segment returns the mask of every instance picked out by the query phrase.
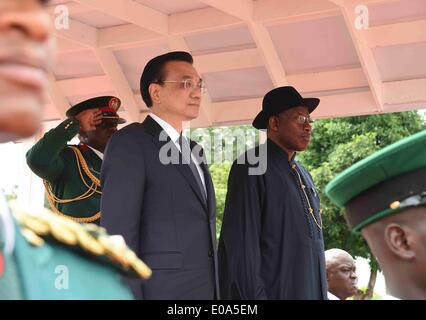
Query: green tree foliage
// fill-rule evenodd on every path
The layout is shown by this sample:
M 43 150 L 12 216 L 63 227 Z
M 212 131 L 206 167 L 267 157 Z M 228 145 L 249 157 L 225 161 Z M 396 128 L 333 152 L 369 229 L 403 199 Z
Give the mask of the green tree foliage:
M 379 264 L 372 258 L 369 248 L 360 236 L 349 231 L 343 216 L 343 210 L 331 203 L 324 193 L 326 185 L 339 173 L 353 164 L 378 150 L 403 138 L 425 129 L 425 125 L 417 111 L 410 112 L 365 116 L 361 116 L 338 119 L 330 119 L 320 120 L 315 123 L 310 146 L 308 150 L 298 155 L 298 160 L 302 162 L 311 173 L 321 196 L 321 204 L 324 227 L 323 231 L 326 247 L 331 248 L 335 247 L 343 249 L 355 256 L 359 256 L 369 259 L 372 270 L 377 270 Z
M 210 166 L 210 170 L 215 189 L 217 202 L 216 205 L 216 210 L 217 214 L 216 219 L 216 226 L 217 236 L 219 237 L 220 232 L 222 223 L 222 219 L 224 210 L 227 191 L 227 183 L 230 170 L 232 163 L 230 162 L 225 162 L 221 164 L 213 164 Z

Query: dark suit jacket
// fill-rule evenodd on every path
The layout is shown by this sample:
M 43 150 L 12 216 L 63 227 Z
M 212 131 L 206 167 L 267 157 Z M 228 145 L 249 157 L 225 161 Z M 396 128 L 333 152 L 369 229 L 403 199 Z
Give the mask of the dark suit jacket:
M 159 157 L 161 148 L 168 146 L 180 155 L 166 134 L 167 141 L 160 141 L 160 132 L 164 132 L 159 124 L 148 116 L 143 123 L 134 123 L 118 131 L 110 140 L 106 150 L 102 168 L 101 179 L 103 191 L 101 202 L 101 225 L 105 227 L 110 234 L 122 234 L 127 243 L 153 270 L 152 278 L 145 282 L 131 282 L 136 298 L 147 299 L 213 299 L 218 290 L 215 214 L 215 194 L 210 174 L 206 165 L 202 164 L 208 197 L 206 201 L 197 183 L 188 164 L 162 164 Z M 192 147 L 196 144 L 191 142 Z

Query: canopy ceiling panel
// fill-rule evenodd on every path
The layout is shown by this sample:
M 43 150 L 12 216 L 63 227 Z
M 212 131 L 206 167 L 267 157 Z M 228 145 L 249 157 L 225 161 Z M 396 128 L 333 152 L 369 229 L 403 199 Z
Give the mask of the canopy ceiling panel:
M 202 74 L 209 89 L 209 93 L 213 102 L 226 101 L 241 100 L 250 98 L 261 97 L 267 92 L 273 89 L 273 84 L 265 68 L 263 67 L 255 67 L 257 68 L 244 69 L 211 73 Z
M 64 4 L 72 2 L 73 1 L 67 0 L 50 0 L 49 3 L 49 5 L 55 5 Z
M 165 14 L 174 14 L 178 13 L 191 11 L 208 7 L 207 5 L 200 1 L 193 0 L 181 1 L 171 0 L 173 1 L 167 0 L 135 0 L 139 3 L 147 6 Z
M 102 28 L 112 27 L 122 25 L 128 24 L 127 22 L 109 15 L 99 12 L 95 10 L 90 11 L 77 13 L 71 15 L 71 18 L 78 21 L 90 26 L 101 29 Z
M 350 35 L 346 27 L 345 22 L 342 16 L 334 16 L 325 18 L 286 24 L 273 26 L 269 28 L 270 33 L 276 49 L 285 70 L 288 75 L 298 73 L 302 73 L 360 66 L 358 57 Z
M 148 60 L 157 55 L 172 50 L 183 50 L 193 53 L 196 70 L 206 80 L 207 91 L 204 95 L 200 116 L 193 125 L 205 127 L 226 124 L 250 123 L 260 109 L 263 95 L 273 87 L 293 84 L 303 95 L 321 97 L 321 104 L 312 116 L 319 118 L 371 114 L 426 108 L 426 1 L 422 0 L 159 0 L 52 0 L 48 9 L 54 22 L 58 15 L 57 5 L 64 5 L 69 11 L 69 29 L 55 29 L 57 52 L 56 63 L 51 72 L 50 102 L 45 111 L 45 120 L 60 119 L 71 105 L 93 96 L 108 94 L 118 95 L 123 103 L 122 115 L 131 122 L 142 120 L 149 111 L 140 97 L 139 81 L 142 70 Z M 356 26 L 360 18 L 370 25 Z
M 113 52 L 116 58 L 124 73 L 131 88 L 134 93 L 140 93 L 140 78 L 144 67 L 149 60 L 153 57 L 170 51 L 168 44 L 161 44 L 163 45 L 144 47 L 139 47 L 117 51 Z
M 426 63 L 417 63 L 426 57 L 426 42 L 414 43 L 403 45 L 398 45 L 387 47 L 380 47 L 373 50 L 381 75 L 382 80 L 385 82 L 406 80 L 422 78 L 426 78 Z
M 234 51 L 257 47 L 247 27 L 238 27 L 224 30 L 194 35 L 186 36 L 185 41 L 189 49 L 193 55 L 202 55 L 230 51 Z
M 371 5 L 369 9 L 370 17 L 370 26 L 374 26 L 417 20 L 426 18 L 426 1 L 422 0 L 400 0 L 387 3 L 379 3 L 375 5 Z
M 91 50 L 84 50 L 76 52 L 60 54 L 56 56 L 54 63 L 53 72 L 57 80 L 62 80 L 74 78 L 83 78 L 93 76 L 103 75 L 104 72 L 95 55 Z

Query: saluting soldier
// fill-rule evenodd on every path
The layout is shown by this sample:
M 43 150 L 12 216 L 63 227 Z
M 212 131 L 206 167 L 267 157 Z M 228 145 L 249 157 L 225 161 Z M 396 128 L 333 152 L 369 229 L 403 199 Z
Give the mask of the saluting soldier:
M 27 162 L 32 171 L 44 180 L 46 195 L 52 211 L 59 215 L 67 217 L 79 223 L 91 223 L 100 224 L 100 205 L 101 189 L 99 180 L 104 150 L 110 138 L 117 130 L 117 125 L 125 122 L 125 119 L 119 117 L 117 113 L 121 103 L 118 98 L 111 96 L 101 96 L 84 101 L 69 109 L 66 114 L 68 118 L 56 127 L 45 134 L 27 153 Z M 77 145 L 70 145 L 66 144 L 78 134 L 81 143 Z
M 360 161 L 344 171 L 333 179 L 326 187 L 326 194 L 335 204 L 345 208 L 345 217 L 350 228 L 356 232 L 360 232 L 367 242 L 372 252 L 377 259 L 384 273 L 387 289 L 394 298 L 405 299 L 426 299 L 426 131 L 422 131 L 393 144 Z M 393 298 L 387 295 L 386 299 Z

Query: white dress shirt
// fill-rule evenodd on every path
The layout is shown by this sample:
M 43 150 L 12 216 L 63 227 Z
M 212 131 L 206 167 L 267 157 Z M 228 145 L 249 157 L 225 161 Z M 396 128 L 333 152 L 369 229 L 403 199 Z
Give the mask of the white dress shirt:
M 178 150 L 181 151 L 181 148 L 178 142 L 180 135 L 176 130 L 175 128 L 165 121 L 156 115 L 150 112 L 149 116 L 151 116 L 162 128 L 167 134 L 174 143 Z M 191 158 L 194 163 L 195 164 L 206 194 L 207 194 L 205 183 L 205 178 L 202 169 L 200 165 L 192 153 L 191 154 Z

